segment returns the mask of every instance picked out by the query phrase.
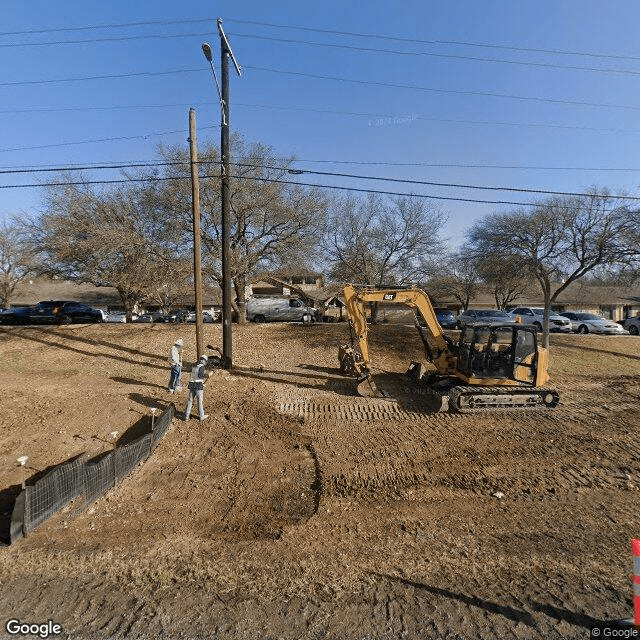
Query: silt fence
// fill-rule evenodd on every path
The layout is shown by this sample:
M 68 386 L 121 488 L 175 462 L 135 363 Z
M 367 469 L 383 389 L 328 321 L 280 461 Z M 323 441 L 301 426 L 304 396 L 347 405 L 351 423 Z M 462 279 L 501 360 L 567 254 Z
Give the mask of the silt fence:
M 77 502 L 81 511 L 101 497 L 123 479 L 139 464 L 148 458 L 168 430 L 174 416 L 175 406 L 172 404 L 154 421 L 152 431 L 125 445 L 121 445 L 98 459 L 89 462 L 85 454 L 71 461 L 57 466 L 32 485 L 26 486 L 16 498 L 12 515 L 10 529 L 10 543 L 30 533 L 52 516 L 73 501 Z

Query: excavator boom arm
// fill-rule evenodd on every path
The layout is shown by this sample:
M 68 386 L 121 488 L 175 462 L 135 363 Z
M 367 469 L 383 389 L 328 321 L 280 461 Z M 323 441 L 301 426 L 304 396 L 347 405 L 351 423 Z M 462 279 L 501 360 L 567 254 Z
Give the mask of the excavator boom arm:
M 368 327 L 363 303 L 373 303 L 380 302 L 404 305 L 418 311 L 424 320 L 426 337 L 432 361 L 440 373 L 454 373 L 456 365 L 456 358 L 450 349 L 429 298 L 422 290 L 414 288 L 406 289 L 371 289 L 367 288 L 357 289 L 351 284 L 347 284 L 344 289 L 345 301 L 350 320 L 358 342 L 358 346 L 363 358 L 363 364 L 368 368 L 370 364 L 368 345 Z

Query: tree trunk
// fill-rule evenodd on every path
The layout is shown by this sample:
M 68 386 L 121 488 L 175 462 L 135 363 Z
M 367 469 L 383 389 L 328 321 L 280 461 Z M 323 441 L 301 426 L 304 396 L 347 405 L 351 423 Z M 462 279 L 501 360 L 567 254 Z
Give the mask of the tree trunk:
M 374 302 L 370 304 L 370 324 L 376 324 L 377 322 L 379 307 L 379 303 L 375 302 Z
M 549 352 L 549 321 L 551 298 L 551 287 L 549 282 L 545 282 L 544 288 L 544 304 L 543 327 L 543 347 Z
M 246 278 L 240 276 L 233 279 L 233 284 L 236 295 L 236 300 L 232 302 L 232 306 L 237 315 L 237 320 L 238 324 L 247 324 L 245 292 L 246 288 Z
M 246 301 L 242 300 L 242 301 L 237 303 L 237 307 L 238 321 L 239 324 L 247 324 L 246 307 Z

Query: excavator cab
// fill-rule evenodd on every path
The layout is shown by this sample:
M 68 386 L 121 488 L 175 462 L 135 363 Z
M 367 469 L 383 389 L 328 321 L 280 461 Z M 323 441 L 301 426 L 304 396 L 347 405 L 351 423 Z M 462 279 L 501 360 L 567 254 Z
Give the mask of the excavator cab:
M 500 381 L 515 380 L 522 384 L 536 385 L 542 383 L 537 375 L 539 355 L 537 341 L 537 334 L 535 328 L 524 325 L 509 325 L 492 326 L 488 325 L 468 325 L 462 330 L 458 346 L 458 373 L 470 383 L 486 384 L 490 380 Z

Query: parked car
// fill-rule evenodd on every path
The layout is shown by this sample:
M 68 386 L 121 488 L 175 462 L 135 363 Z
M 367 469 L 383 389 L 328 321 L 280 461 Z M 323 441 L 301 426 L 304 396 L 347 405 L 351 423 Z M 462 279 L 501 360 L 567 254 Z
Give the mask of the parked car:
M 214 310 L 204 310 L 203 313 L 203 321 L 206 323 L 210 323 L 217 322 L 221 316 L 221 312 Z
M 625 332 L 623 328 L 620 324 L 604 318 L 595 314 L 584 312 L 564 312 L 559 315 L 567 318 L 571 321 L 573 331 L 581 334 L 594 333 L 602 334 L 619 335 Z
M 457 321 L 458 328 L 464 328 L 467 324 L 478 323 L 495 325 L 504 324 L 514 324 L 515 318 L 505 311 L 490 309 L 482 309 L 478 310 L 472 309 L 467 309 L 458 316 Z
M 315 321 L 319 318 L 317 309 L 311 306 L 307 305 L 301 300 L 297 298 L 255 298 L 253 297 L 248 299 L 246 308 L 247 320 L 257 322 L 282 321 Z
M 434 308 L 438 322 L 443 329 L 457 329 L 457 320 L 456 316 L 453 311 L 449 309 L 441 308 Z
M 203 313 L 203 323 L 211 323 L 216 322 L 219 318 L 221 314 L 215 310 L 211 311 L 205 310 Z M 196 321 L 196 316 L 195 312 L 191 312 L 186 315 L 185 321 L 191 323 Z
M 81 323 L 95 323 L 104 322 L 104 314 L 102 310 L 93 308 L 87 305 L 73 301 L 50 300 L 38 302 L 35 306 L 12 308 L 1 315 L 2 324 L 58 324 Z
M 109 322 L 124 323 L 126 322 L 126 314 L 123 312 L 117 312 L 115 313 L 108 313 L 105 318 L 105 322 Z
M 188 312 L 184 310 L 176 310 L 178 311 L 173 311 L 167 314 L 163 314 L 156 318 L 154 322 L 165 323 L 178 323 L 185 322 L 188 315 Z
M 544 308 L 520 307 L 516 307 L 508 312 L 514 319 L 519 317 L 524 324 L 530 324 L 536 326 L 540 332 L 543 327 Z M 572 330 L 572 324 L 570 320 L 563 316 L 555 314 L 551 312 L 549 318 L 549 332 L 556 332 L 570 333 Z
M 623 325 L 624 329 L 628 330 L 630 334 L 636 336 L 640 335 L 640 315 L 639 315 L 632 318 L 628 318 L 624 321 Z
M 7 325 L 30 324 L 30 319 L 31 307 L 14 307 L 3 310 L 0 314 L 0 324 Z

